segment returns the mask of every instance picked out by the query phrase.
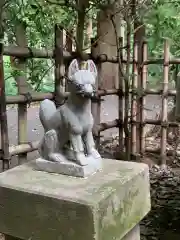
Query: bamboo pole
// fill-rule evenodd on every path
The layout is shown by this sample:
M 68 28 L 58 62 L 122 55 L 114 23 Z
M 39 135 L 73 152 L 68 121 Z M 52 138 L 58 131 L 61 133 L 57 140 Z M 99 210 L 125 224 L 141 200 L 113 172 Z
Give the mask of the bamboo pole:
M 64 78 L 64 73 L 63 48 L 63 28 L 57 24 L 55 26 L 55 103 L 57 107 L 61 105 L 64 100 L 64 98 L 63 94 L 65 91 Z
M 115 127 L 118 128 L 121 123 L 120 123 L 119 119 L 114 119 L 116 120 L 106 122 L 104 123 L 100 123 L 97 127 L 98 131 L 100 132 L 104 131 L 108 129 L 115 128 Z
M 95 103 L 92 102 L 91 107 L 92 114 L 94 119 L 94 132 L 96 128 L 100 123 L 100 119 L 101 107 L 101 102 L 99 101 Z M 98 75 L 96 81 L 96 86 L 97 92 L 100 89 L 101 85 L 102 68 L 101 64 L 99 64 L 97 65 Z M 95 57 L 97 54 L 98 49 L 98 45 L 94 45 L 95 39 L 91 39 L 91 55 Z M 96 141 L 96 147 L 99 148 L 100 144 L 100 132 L 99 130 L 96 136 L 94 136 Z
M 161 149 L 159 148 L 146 147 L 145 151 L 148 153 L 160 154 L 161 153 Z M 175 156 L 180 157 L 180 151 L 178 150 L 167 150 L 166 152 L 167 156 Z
M 179 74 L 175 77 L 177 78 L 176 83 L 176 101 L 175 112 L 175 116 L 176 120 L 180 122 L 180 74 Z
M 169 66 L 169 62 L 168 64 L 169 58 L 169 45 L 168 40 L 165 40 L 164 45 L 164 63 L 163 80 L 163 87 L 162 104 L 162 116 L 161 120 L 163 124 L 162 126 L 161 124 L 161 161 L 161 165 L 165 165 L 166 163 L 166 153 L 167 135 L 167 127 L 169 127 L 165 124 L 168 122 L 168 101 L 167 95 L 168 89 L 168 84 Z
M 124 79 L 125 96 L 124 99 L 125 104 L 124 115 L 124 124 L 125 142 L 126 160 L 129 161 L 131 160 L 131 135 L 129 123 L 129 111 L 131 107 L 130 106 L 130 99 L 131 95 L 129 94 L 130 82 L 130 67 L 131 49 L 131 26 L 130 19 L 127 19 L 127 25 L 126 38 L 126 42 L 127 46 L 126 49 L 127 60 L 125 72 Z
M 4 55 L 9 56 L 13 56 L 17 58 L 49 58 L 53 58 L 54 56 L 53 51 L 51 50 L 41 49 L 37 49 L 28 47 L 12 46 L 5 46 L 4 49 Z M 64 54 L 65 56 L 66 58 L 66 54 Z M 70 57 L 69 55 L 68 53 L 68 57 Z
M 154 125 L 161 126 L 161 125 L 167 128 L 168 127 L 178 127 L 179 123 L 175 121 L 173 122 L 162 123 L 162 121 L 161 120 L 147 119 L 143 122 L 146 124 L 149 124 Z
M 66 32 L 66 50 L 71 54 L 72 54 L 73 40 L 72 41 L 73 34 L 73 30 L 69 31 L 71 32 Z M 66 61 L 65 63 L 65 72 L 68 72 L 68 69 L 69 65 Z M 68 91 L 68 84 L 66 80 L 65 83 L 65 91 Z
M 162 95 L 163 90 L 159 89 L 161 90 L 153 89 L 145 89 L 143 92 L 142 90 L 142 94 L 147 95 Z M 168 90 L 167 93 L 168 96 L 174 96 L 175 98 L 176 94 L 176 90 Z M 138 90 L 137 93 L 134 94 L 138 94 Z
M 31 94 L 32 98 L 32 102 L 37 102 L 41 101 L 45 99 L 50 99 L 50 100 L 54 99 L 54 94 L 52 93 L 33 93 Z M 27 103 L 26 97 L 23 95 L 17 95 L 15 96 L 6 96 L 6 104 L 12 104 Z
M 124 68 L 123 67 L 125 66 L 119 66 L 118 71 L 118 77 L 119 75 L 118 84 L 119 91 L 118 98 L 118 111 L 119 121 L 122 122 L 124 121 L 124 109 L 125 105 L 124 104 L 125 100 L 124 99 L 124 95 L 120 93 L 124 92 L 125 89 L 123 75 L 121 74 L 120 67 Z M 119 125 L 119 150 L 117 151 L 122 152 L 124 149 L 124 132 L 123 125 Z M 122 49 L 123 45 L 123 39 L 121 36 L 119 39 L 119 44 L 118 57 L 122 59 L 123 55 Z
M 30 152 L 36 151 L 37 150 L 39 145 L 39 141 L 35 141 L 33 142 L 27 143 L 15 146 L 13 146 L 9 147 L 9 151 L 11 156 L 13 156 L 26 153 L 26 154 Z
M 132 91 L 132 100 L 131 111 L 132 125 L 131 132 L 131 136 L 132 150 L 131 148 L 132 154 L 136 154 L 136 124 L 133 123 L 136 121 L 137 111 L 136 100 L 136 96 Z M 138 45 L 136 41 L 134 42 L 133 55 L 134 61 L 133 66 L 133 70 L 132 85 L 132 89 L 136 91 L 137 90 L 138 78 L 138 72 L 137 63 L 136 63 L 138 59 Z
M 9 169 L 10 160 L 9 147 L 8 129 L 7 122 L 6 104 L 5 97 L 5 83 L 4 76 L 3 57 L 3 45 L 4 44 L 0 43 L 0 116 L 1 134 L 1 147 L 2 155 L 1 157 L 3 161 L 3 171 Z
M 145 118 L 145 99 L 144 95 L 141 95 L 140 100 L 140 153 L 142 158 L 144 156 L 145 148 L 145 126 L 144 122 Z M 141 89 L 142 93 L 146 88 L 147 76 L 147 65 L 143 65 L 142 67 L 141 82 Z M 147 60 L 147 51 L 148 51 L 147 47 L 147 43 L 144 41 L 142 45 L 142 60 L 143 62 Z

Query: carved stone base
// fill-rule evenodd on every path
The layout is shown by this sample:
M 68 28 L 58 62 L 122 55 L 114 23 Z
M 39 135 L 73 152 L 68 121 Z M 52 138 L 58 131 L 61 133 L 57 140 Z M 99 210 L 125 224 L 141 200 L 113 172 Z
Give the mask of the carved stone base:
M 108 159 L 102 159 L 103 165 L 103 169 L 92 176 L 85 178 L 74 178 L 60 174 L 52 174 L 34 170 L 35 161 L 30 162 L 11 169 L 0 174 L 0 232 L 14 237 L 7 240 L 31 240 L 85 240 L 140 240 L 139 231 L 138 224 L 150 210 L 149 171 L 147 164 L 119 161 Z
M 84 166 L 81 166 L 73 162 L 66 160 L 62 162 L 56 162 L 48 161 L 44 159 L 40 158 L 36 159 L 35 170 L 53 173 L 62 174 L 75 177 L 80 177 L 85 178 L 93 174 L 102 169 L 102 159 L 100 158 L 94 159 L 96 158 L 91 157 L 87 157 L 88 159 L 89 164 Z

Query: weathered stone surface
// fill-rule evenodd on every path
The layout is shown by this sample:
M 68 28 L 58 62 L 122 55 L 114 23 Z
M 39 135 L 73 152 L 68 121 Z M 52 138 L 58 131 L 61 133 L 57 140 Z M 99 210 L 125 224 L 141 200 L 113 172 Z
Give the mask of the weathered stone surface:
M 84 166 L 82 166 L 76 163 L 68 160 L 65 160 L 61 162 L 54 162 L 45 160 L 41 158 L 36 159 L 36 163 L 35 168 L 36 170 L 48 172 L 52 173 L 63 174 L 75 177 L 82 177 L 84 178 L 94 174 L 102 169 L 102 160 L 103 159 L 99 158 L 96 159 L 90 156 L 85 157 L 87 158 L 88 164 Z
M 135 226 L 125 237 L 124 236 L 122 240 L 140 240 L 140 228 L 138 224 L 137 226 Z
M 23 239 L 40 239 L 44 240 L 55 239 L 70 240 L 74 239 L 83 240 L 108 240 L 112 239 L 119 240 L 123 238 L 126 234 L 138 224 L 150 209 L 149 176 L 148 167 L 144 164 L 117 161 L 115 160 L 103 159 L 103 170 L 86 179 L 82 178 L 76 178 L 63 175 L 34 171 L 34 162 L 22 165 L 8 171 L 0 174 L 0 232 Z

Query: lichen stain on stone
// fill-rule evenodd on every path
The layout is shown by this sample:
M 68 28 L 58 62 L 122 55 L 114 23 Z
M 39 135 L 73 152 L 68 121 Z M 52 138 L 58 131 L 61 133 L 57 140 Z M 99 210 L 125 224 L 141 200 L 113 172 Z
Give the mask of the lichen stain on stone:
M 117 183 L 116 181 L 116 186 L 114 186 L 114 192 L 110 197 L 106 199 L 105 204 L 102 205 L 104 206 L 100 206 L 100 219 L 99 226 L 101 230 L 100 231 L 100 239 L 104 240 L 115 239 L 113 240 L 119 239 L 125 233 L 138 223 L 141 219 L 144 210 L 143 206 L 138 205 L 141 203 L 143 197 L 140 189 L 140 185 L 138 185 L 139 181 L 136 180 L 136 183 L 131 182 L 123 190 L 118 189 Z

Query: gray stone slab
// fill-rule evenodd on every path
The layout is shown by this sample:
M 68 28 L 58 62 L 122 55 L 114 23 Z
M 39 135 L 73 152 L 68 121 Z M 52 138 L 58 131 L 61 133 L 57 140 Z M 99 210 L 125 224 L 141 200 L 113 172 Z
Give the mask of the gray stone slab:
M 85 178 L 96 173 L 98 171 L 102 170 L 102 160 L 103 159 L 99 158 L 96 159 L 90 156 L 91 157 L 86 157 L 87 159 L 88 164 L 84 166 L 82 166 L 72 161 L 66 160 L 60 162 L 56 162 L 48 161 L 44 159 L 40 158 L 36 159 L 35 169 L 41 171 L 52 173 L 63 174 L 70 176 L 77 177 L 81 177 Z
M 62 175 L 36 171 L 34 169 L 34 161 L 17 167 L 0 174 L 0 232 L 22 239 L 45 240 L 54 239 L 61 240 L 72 240 L 76 239 L 81 240 L 100 240 L 121 239 L 140 222 L 150 209 L 149 174 L 148 166 L 144 164 L 117 161 L 115 160 L 103 159 L 103 171 L 99 172 L 87 178 L 78 178 Z

